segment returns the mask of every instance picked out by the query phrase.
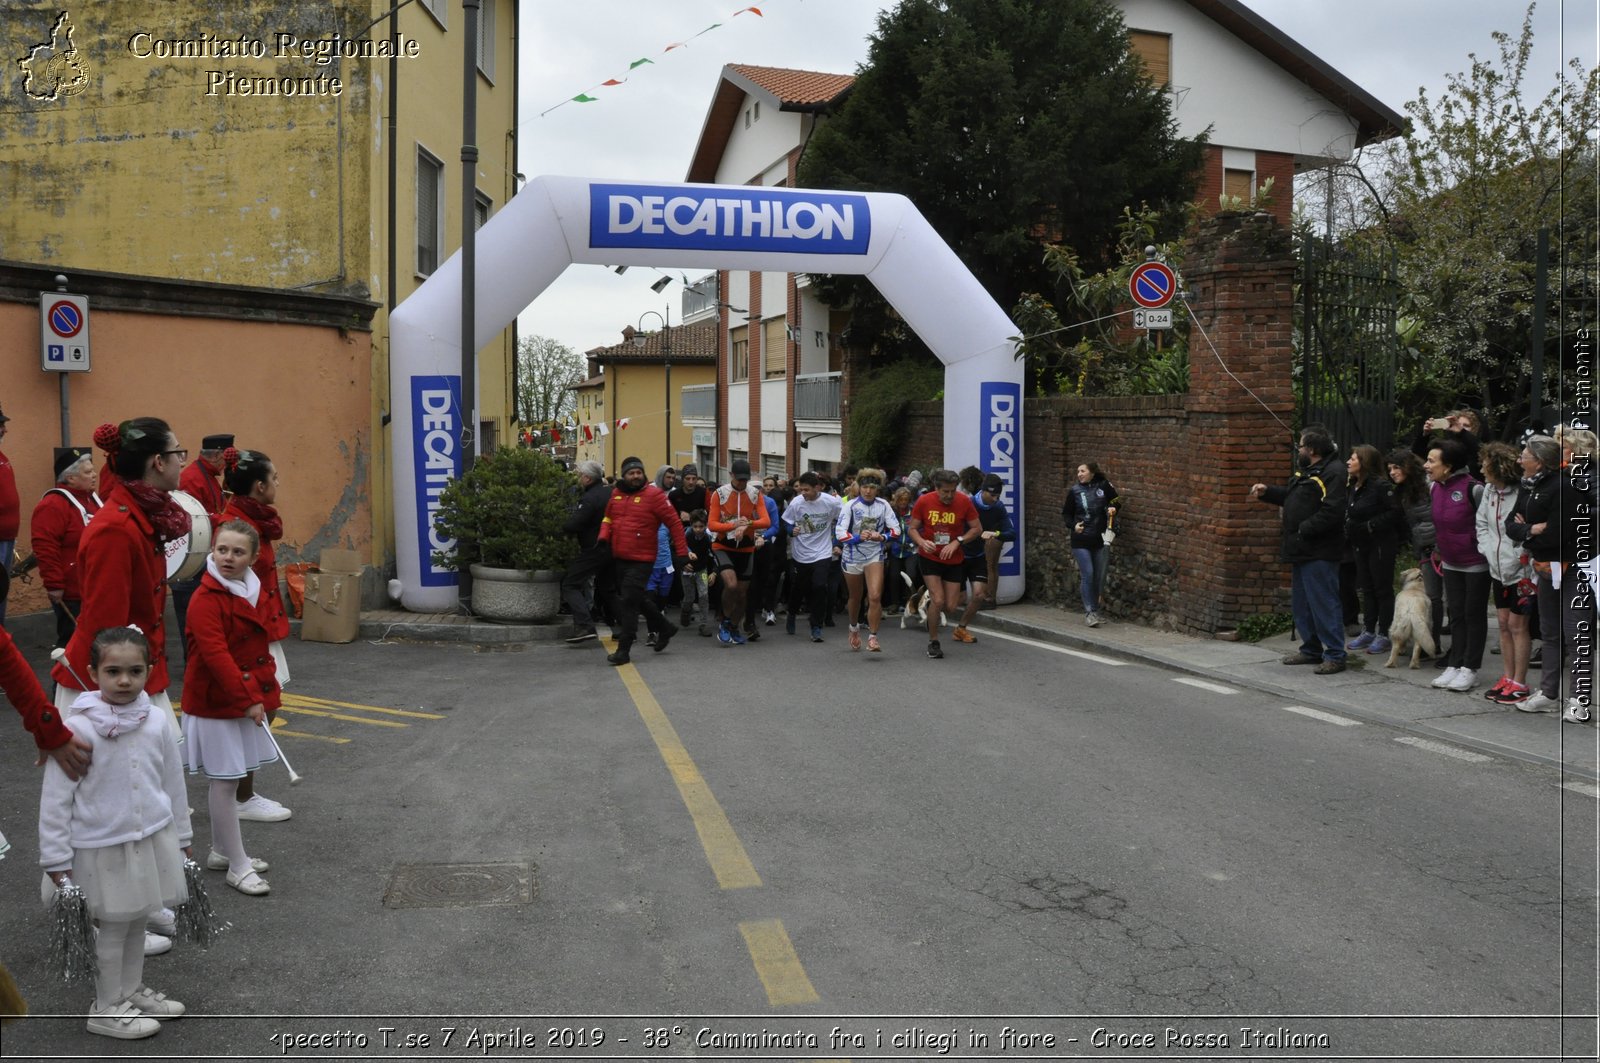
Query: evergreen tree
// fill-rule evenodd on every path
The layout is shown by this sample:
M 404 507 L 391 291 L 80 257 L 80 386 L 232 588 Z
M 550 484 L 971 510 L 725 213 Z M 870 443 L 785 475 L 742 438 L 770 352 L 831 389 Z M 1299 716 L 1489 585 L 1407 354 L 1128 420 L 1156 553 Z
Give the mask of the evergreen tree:
M 1025 292 L 1054 293 L 1056 278 L 1043 261 L 1046 244 L 1068 243 L 1091 272 L 1115 261 L 1117 228 L 1125 206 L 1146 203 L 1171 211 L 1174 226 L 1193 194 L 1202 156 L 1202 143 L 1178 140 L 1167 93 L 1152 83 L 1130 48 L 1120 11 L 1099 0 L 905 0 L 880 18 L 866 60 L 840 113 L 819 126 L 802 159 L 799 182 L 805 186 L 902 193 L 910 199 L 1003 308 L 1013 307 Z M 860 278 L 833 277 L 818 280 L 819 291 L 830 304 L 854 307 L 851 344 L 890 353 L 910 346 L 902 325 Z

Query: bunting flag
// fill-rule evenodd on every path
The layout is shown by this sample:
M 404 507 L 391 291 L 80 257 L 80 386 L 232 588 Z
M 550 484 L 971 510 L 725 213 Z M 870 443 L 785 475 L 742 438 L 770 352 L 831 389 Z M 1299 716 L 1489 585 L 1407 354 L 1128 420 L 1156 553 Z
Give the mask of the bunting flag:
M 561 428 L 556 425 L 552 425 L 550 429 L 550 436 L 553 443 L 560 443 L 562 438 Z
M 630 418 L 625 417 L 617 420 L 616 423 L 616 427 L 620 430 L 624 430 L 629 426 Z
M 601 97 L 589 94 L 599 88 L 620 87 L 629 79 L 613 77 L 599 82 L 590 89 L 563 100 L 540 113 L 541 118 L 569 103 L 585 103 L 598 102 Z M 678 49 L 686 48 L 694 40 L 726 25 L 726 22 L 715 22 L 687 38 L 667 44 L 661 51 L 662 55 Z M 748 6 L 735 11 L 729 18 L 728 22 L 745 14 L 752 14 L 759 18 L 765 17 L 760 6 Z M 646 56 L 631 61 L 627 69 L 631 72 L 645 65 L 654 65 L 655 60 Z
M 602 438 L 608 436 L 610 432 L 608 425 L 605 421 L 599 421 L 596 426 L 599 434 Z
M 588 443 L 593 441 L 593 433 L 589 424 L 584 424 L 582 427 L 582 431 L 584 442 Z

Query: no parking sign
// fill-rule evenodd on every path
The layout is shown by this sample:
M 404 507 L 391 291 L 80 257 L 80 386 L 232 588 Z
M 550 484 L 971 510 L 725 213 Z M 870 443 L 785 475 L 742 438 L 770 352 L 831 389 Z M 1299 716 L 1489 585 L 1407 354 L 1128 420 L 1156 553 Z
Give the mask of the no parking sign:
M 49 372 L 88 372 L 90 368 L 88 297 L 60 292 L 43 292 L 40 297 L 42 370 Z

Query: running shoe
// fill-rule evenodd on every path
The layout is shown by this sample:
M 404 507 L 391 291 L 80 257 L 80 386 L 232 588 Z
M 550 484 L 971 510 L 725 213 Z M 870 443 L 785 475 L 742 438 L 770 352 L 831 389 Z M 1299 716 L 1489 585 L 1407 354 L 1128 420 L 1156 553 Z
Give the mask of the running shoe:
M 1497 704 L 1508 705 L 1517 705 L 1528 699 L 1531 695 L 1529 688 L 1522 684 L 1510 682 L 1489 699 Z
M 849 647 L 852 652 L 858 652 L 861 648 L 862 642 L 858 626 L 851 624 L 849 636 Z
M 776 622 L 775 613 L 771 610 L 765 610 L 763 613 L 764 622 L 766 626 L 774 626 Z
M 928 658 L 938 659 L 943 658 L 944 655 L 938 641 L 934 640 L 929 642 L 927 652 Z
M 878 637 L 876 633 L 869 633 L 867 640 L 867 649 L 871 652 L 881 652 L 881 646 Z
M 733 645 L 745 645 L 747 641 L 746 637 L 738 630 L 730 628 L 729 632 L 731 639 Z
M 1496 696 L 1506 688 L 1507 684 L 1512 682 L 1509 676 L 1502 675 L 1498 681 L 1490 688 L 1483 695 L 1486 700 L 1495 700 Z
M 963 626 L 956 628 L 953 632 L 953 638 L 958 642 L 970 644 L 977 641 L 976 637 L 969 633 L 966 628 Z
M 727 621 L 723 621 L 719 626 L 717 633 L 717 637 L 719 642 L 724 645 L 729 645 L 733 643 L 733 633 Z M 741 636 L 740 643 L 743 641 Z
M 814 643 L 820 643 L 824 641 L 822 630 L 821 626 L 812 626 L 810 630 L 811 640 Z

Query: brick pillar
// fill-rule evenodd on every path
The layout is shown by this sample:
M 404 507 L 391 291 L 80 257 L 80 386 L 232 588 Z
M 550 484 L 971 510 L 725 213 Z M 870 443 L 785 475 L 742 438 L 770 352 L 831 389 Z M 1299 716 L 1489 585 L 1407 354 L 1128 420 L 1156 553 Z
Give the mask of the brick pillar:
M 1180 589 L 1174 604 L 1178 626 L 1201 633 L 1234 627 L 1242 618 L 1264 612 L 1286 611 L 1287 567 L 1279 561 L 1279 509 L 1247 498 L 1253 482 L 1283 482 L 1288 470 L 1294 405 L 1291 375 L 1295 261 L 1288 230 L 1269 214 L 1227 214 L 1202 220 L 1185 257 L 1184 276 L 1199 327 L 1191 326 L 1189 340 L 1190 390 L 1187 403 L 1190 510 L 1185 543 L 1172 545 Z
M 748 363 L 749 431 L 748 451 L 754 479 L 759 480 L 761 473 L 762 389 L 765 361 L 765 336 L 762 324 L 763 310 L 762 273 L 752 270 L 749 275 Z

